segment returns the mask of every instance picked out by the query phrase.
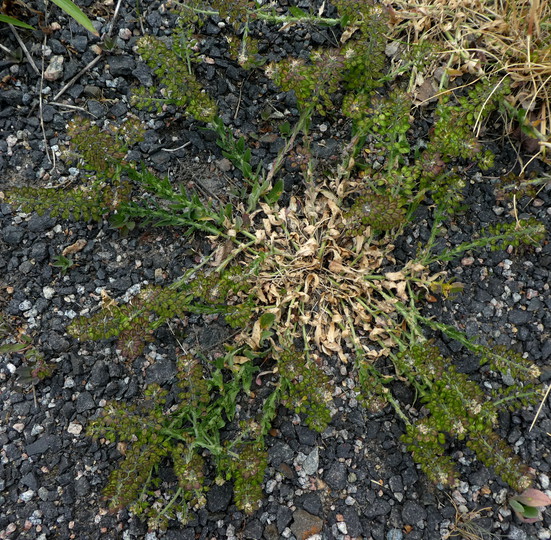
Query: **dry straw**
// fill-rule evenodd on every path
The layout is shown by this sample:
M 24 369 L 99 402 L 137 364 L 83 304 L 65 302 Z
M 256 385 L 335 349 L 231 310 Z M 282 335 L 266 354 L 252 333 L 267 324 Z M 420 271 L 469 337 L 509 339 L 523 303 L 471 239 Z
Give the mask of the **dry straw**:
M 418 80 L 434 77 L 436 73 L 440 73 L 440 89 L 444 89 L 448 81 L 466 74 L 473 75 L 475 79 L 497 75 L 497 80 L 510 79 L 512 92 L 508 103 L 520 119 L 525 112 L 525 124 L 537 138 L 542 155 L 551 145 L 551 2 L 541 0 L 383 0 L 390 13 L 392 38 L 406 40 L 409 45 L 424 43 L 432 44 L 441 54 L 442 61 L 438 67 L 433 65 L 430 72 L 421 74 Z

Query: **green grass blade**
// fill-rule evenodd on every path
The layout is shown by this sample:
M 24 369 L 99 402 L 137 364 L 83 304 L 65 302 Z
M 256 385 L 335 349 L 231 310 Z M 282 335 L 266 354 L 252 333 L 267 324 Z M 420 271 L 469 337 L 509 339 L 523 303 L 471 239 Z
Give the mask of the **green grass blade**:
M 23 28 L 28 29 L 35 30 L 35 28 L 13 17 L 12 17 L 5 15 L 0 14 L 0 22 L 2 22 Z
M 78 23 L 93 34 L 97 36 L 99 35 L 89 18 L 83 13 L 81 9 L 70 0 L 51 0 L 64 11 Z

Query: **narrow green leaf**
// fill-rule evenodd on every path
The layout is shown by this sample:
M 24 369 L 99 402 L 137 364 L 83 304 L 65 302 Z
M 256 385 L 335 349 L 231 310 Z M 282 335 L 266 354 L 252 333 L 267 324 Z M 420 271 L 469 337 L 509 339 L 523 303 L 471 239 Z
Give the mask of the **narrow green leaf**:
M 533 507 L 529 506 L 524 506 L 523 515 L 525 518 L 532 519 L 537 519 L 541 517 L 541 514 L 538 508 Z
M 15 344 L 9 344 L 1 346 L 0 347 L 0 353 L 7 353 L 16 352 L 20 351 L 24 349 L 29 345 L 21 343 L 17 343 Z
M 23 28 L 33 30 L 35 30 L 35 28 L 13 17 L 1 14 L 0 15 L 0 22 L 2 22 Z
M 274 313 L 264 313 L 260 318 L 260 324 L 261 328 L 266 329 L 270 328 L 275 320 L 276 316 Z
M 285 123 L 280 124 L 279 129 L 280 133 L 284 136 L 288 136 L 291 132 L 291 127 L 289 122 L 287 121 L 283 122 Z
M 70 0 L 52 0 L 52 1 L 78 23 L 86 29 L 93 34 L 97 36 L 99 35 L 89 18 L 83 13 L 81 9 Z
M 513 509 L 514 510 L 520 514 L 524 514 L 525 507 L 519 502 L 514 499 L 510 499 L 509 503 L 510 505 Z
M 291 6 L 289 7 L 289 11 L 293 17 L 303 17 L 307 18 L 308 14 L 303 10 L 295 6 Z
M 283 179 L 279 178 L 275 183 L 271 190 L 265 195 L 265 199 L 268 204 L 273 204 L 277 202 L 281 196 L 283 192 L 284 188 L 284 184 Z

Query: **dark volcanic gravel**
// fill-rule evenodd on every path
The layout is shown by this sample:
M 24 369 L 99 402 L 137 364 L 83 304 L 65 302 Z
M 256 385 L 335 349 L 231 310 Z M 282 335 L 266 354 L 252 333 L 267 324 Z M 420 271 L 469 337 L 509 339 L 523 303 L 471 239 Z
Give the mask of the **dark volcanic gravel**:
M 265 478 L 265 498 L 259 511 L 247 517 L 232 504 L 232 484 L 214 485 L 207 495 L 207 503 L 185 527 L 174 522 L 166 533 L 153 533 L 126 511 L 109 514 L 100 492 L 119 454 L 114 445 L 106 446 L 85 436 L 86 425 L 109 400 L 136 400 L 148 383 L 170 384 L 174 376 L 173 346 L 166 332 L 131 366 L 118 356 L 111 342 L 78 342 L 64 332 L 68 323 L 84 310 L 97 306 L 102 289 L 117 298 L 129 298 L 146 283 L 169 284 L 191 265 L 202 243 L 189 240 L 177 230 L 136 229 L 124 237 L 106 223 L 83 223 L 27 213 L 0 203 L 0 311 L 14 327 L 23 329 L 57 370 L 28 393 L 18 388 L 13 375 L 23 362 L 20 354 L 0 354 L 0 539 L 218 539 L 364 539 L 385 540 L 443 539 L 455 518 L 454 503 L 461 512 L 490 506 L 478 523 L 501 537 L 522 540 L 551 538 L 549 511 L 540 524 L 520 524 L 507 505 L 508 488 L 464 447 L 451 448 L 465 482 L 449 493 L 429 484 L 399 440 L 404 428 L 388 408 L 381 414 L 369 414 L 358 405 L 353 380 L 344 366 L 335 376 L 335 406 L 332 425 L 321 435 L 309 430 L 298 417 L 281 407 L 269 442 L 269 465 Z M 61 26 L 48 35 L 20 32 L 37 65 L 51 72 L 43 81 L 26 61 L 16 62 L 0 49 L 0 192 L 10 186 L 53 186 L 75 183 L 83 172 L 64 164 L 67 122 L 78 112 L 85 112 L 100 124 L 123 121 L 130 113 L 139 116 L 149 128 L 144 139 L 131 153 L 132 160 L 144 161 L 160 172 L 189 181 L 191 174 L 206 192 L 225 192 L 228 168 L 211 132 L 172 108 L 160 115 L 139 112 L 129 105 L 132 88 L 152 83 L 152 72 L 133 51 L 142 30 L 157 36 L 168 36 L 176 20 L 159 2 L 123 2 L 112 29 L 114 4 L 83 1 L 101 35 L 110 30 L 116 45 L 58 97 L 63 86 L 97 56 L 99 41 L 56 9 L 49 16 Z M 456 325 L 481 343 L 505 344 L 525 353 L 542 367 L 542 384 L 551 380 L 551 243 L 542 247 L 524 254 L 486 251 L 471 253 L 448 265 L 449 274 L 467 285 L 459 297 L 426 305 L 427 314 Z M 200 50 L 213 61 L 196 65 L 198 77 L 217 102 L 222 120 L 248 136 L 259 131 L 260 112 L 268 106 L 294 119 L 297 113 L 294 97 L 278 91 L 265 77 L 246 72 L 229 59 L 222 21 L 212 18 L 202 29 Z M 551 414 L 547 401 L 533 430 L 529 430 L 535 410 L 501 414 L 499 431 L 537 473 L 537 487 L 549 491 Z M 449 224 L 446 241 L 455 246 L 513 209 L 508 201 L 497 202 L 489 179 L 474 175 L 467 190 L 468 211 Z M 261 22 L 254 27 L 269 60 L 306 55 L 312 47 L 337 45 L 332 29 L 297 27 L 286 33 Z M 328 118 L 317 118 L 313 128 L 313 147 L 321 160 L 335 157 L 346 138 L 346 127 Z M 207 318 L 190 317 L 185 339 L 211 349 L 227 337 L 226 329 Z M 534 198 L 517 201 L 519 213 L 538 217 L 551 231 L 551 190 L 549 185 Z M 478 363 L 459 344 L 440 338 L 440 344 L 462 370 L 481 380 Z M 80 239 L 85 246 L 73 256 L 75 265 L 65 273 L 50 264 L 56 256 Z M 267 138 L 255 144 L 254 160 L 270 164 L 282 141 Z M 395 250 L 404 254 L 427 236 L 427 222 L 420 222 Z M 509 170 L 515 154 L 510 147 L 499 147 L 494 177 Z M 19 46 L 6 25 L 0 25 L 0 43 L 13 51 Z M 414 400 L 409 390 L 396 385 L 395 392 L 405 402 Z M 302 9 L 320 8 L 323 2 L 296 1 Z M 291 170 L 284 178 L 287 192 L 296 188 Z M 37 26 L 37 16 L 28 21 Z

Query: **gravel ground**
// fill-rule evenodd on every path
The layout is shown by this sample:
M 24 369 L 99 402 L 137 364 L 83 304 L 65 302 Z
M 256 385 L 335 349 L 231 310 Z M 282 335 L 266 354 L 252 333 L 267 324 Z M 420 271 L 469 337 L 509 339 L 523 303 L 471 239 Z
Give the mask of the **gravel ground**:
M 185 527 L 176 524 L 165 533 L 151 533 L 127 511 L 109 514 L 99 494 L 119 454 L 113 446 L 102 445 L 84 436 L 86 425 L 109 399 L 135 400 L 151 381 L 169 385 L 174 377 L 173 348 L 168 332 L 159 331 L 159 340 L 131 365 L 120 360 L 111 343 L 80 343 L 66 335 L 65 326 L 84 309 L 96 306 L 103 288 L 113 297 L 124 297 L 145 283 L 169 283 L 191 265 L 201 243 L 188 241 L 178 230 L 137 229 L 124 238 L 106 224 L 88 224 L 25 213 L 0 203 L 0 309 L 14 327 L 24 329 L 44 355 L 58 366 L 52 376 L 37 385 L 34 392 L 22 392 L 14 382 L 14 372 L 23 363 L 20 354 L 0 355 L 0 538 L 54 539 L 137 538 L 205 539 L 222 538 L 268 539 L 289 538 L 404 540 L 444 538 L 455 518 L 455 506 L 464 512 L 487 507 L 476 523 L 494 534 L 513 539 L 551 538 L 549 511 L 541 524 L 523 525 L 509 511 L 507 486 L 463 447 L 453 447 L 464 481 L 453 493 L 429 485 L 401 444 L 402 425 L 388 409 L 374 416 L 357 405 L 353 381 L 344 368 L 335 374 L 335 413 L 329 428 L 320 436 L 306 427 L 298 417 L 281 408 L 269 441 L 269 465 L 265 478 L 265 501 L 250 518 L 232 506 L 232 485 L 215 486 L 208 492 L 206 508 L 199 510 Z M 89 12 L 101 34 L 111 30 L 116 42 L 116 52 L 105 54 L 60 96 L 59 91 L 96 57 L 97 40 L 57 10 L 51 16 L 61 27 L 47 36 L 20 32 L 40 71 L 43 65 L 50 79 L 40 77 L 27 62 L 14 63 L 4 52 L 0 58 L 0 188 L 73 183 L 81 172 L 66 166 L 60 157 L 66 143 L 66 126 L 79 107 L 101 125 L 106 121 L 119 123 L 132 112 L 149 127 L 144 140 L 131 155 L 178 181 L 197 182 L 204 190 L 225 190 L 230 172 L 210 132 L 178 113 L 145 114 L 129 106 L 131 88 L 152 82 L 151 72 L 132 50 L 143 29 L 156 36 L 169 35 L 175 20 L 158 2 L 142 2 L 139 15 L 134 2 L 123 3 L 112 29 L 113 4 L 94 4 Z M 426 305 L 427 313 L 454 324 L 481 341 L 503 344 L 527 353 L 544 371 L 540 381 L 549 383 L 551 351 L 551 243 L 524 254 L 481 251 L 448 265 L 449 273 L 467 286 L 458 298 Z M 203 27 L 202 50 L 214 62 L 197 66 L 197 75 L 217 101 L 222 119 L 245 134 L 259 131 L 259 112 L 268 105 L 292 117 L 296 114 L 293 97 L 280 92 L 262 76 L 247 73 L 227 59 L 223 28 L 213 19 Z M 535 410 L 501 415 L 499 431 L 537 473 L 537 487 L 549 491 L 551 413 L 546 403 L 533 430 L 529 431 Z M 467 192 L 469 211 L 448 226 L 448 242 L 457 244 L 512 209 L 509 201 L 497 201 L 489 180 L 473 175 Z M 301 54 L 316 46 L 335 42 L 332 30 L 297 27 L 286 33 L 259 23 L 266 54 L 272 59 Z M 346 127 L 320 118 L 312 138 L 319 157 L 326 160 L 337 154 Z M 208 349 L 224 338 L 224 327 L 201 317 L 189 318 L 186 339 Z M 535 199 L 522 199 L 517 206 L 521 213 L 538 217 L 551 231 L 551 190 L 548 185 Z M 455 342 L 439 342 L 462 370 L 481 380 L 477 362 Z M 64 275 L 51 264 L 53 258 L 80 239 L 86 244 L 75 256 L 76 265 Z M 269 164 L 282 141 L 267 138 L 256 145 L 254 157 Z M 421 222 L 396 249 L 398 254 L 423 240 L 428 230 Z M 515 152 L 507 146 L 499 147 L 495 177 L 509 169 Z M 6 25 L 0 26 L 0 42 L 14 51 L 18 45 Z M 413 399 L 407 388 L 393 388 L 405 401 Z M 293 190 L 293 174 L 285 175 L 286 190 Z M 298 2 L 299 7 L 308 8 L 313 2 Z M 92 1 L 78 2 L 88 8 Z

